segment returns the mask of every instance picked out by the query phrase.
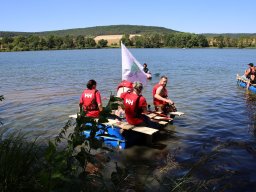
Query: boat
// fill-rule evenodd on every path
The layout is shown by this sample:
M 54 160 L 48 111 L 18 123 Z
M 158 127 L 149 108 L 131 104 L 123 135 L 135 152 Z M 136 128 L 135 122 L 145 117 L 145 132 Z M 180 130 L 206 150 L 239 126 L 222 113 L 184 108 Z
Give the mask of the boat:
M 248 79 L 244 78 L 246 77 L 241 76 L 240 77 L 238 73 L 236 78 L 237 80 L 237 85 L 241 87 L 246 88 L 247 86 Z M 252 84 L 254 85 L 249 86 L 248 90 L 249 90 L 254 93 L 256 93 L 256 84 Z

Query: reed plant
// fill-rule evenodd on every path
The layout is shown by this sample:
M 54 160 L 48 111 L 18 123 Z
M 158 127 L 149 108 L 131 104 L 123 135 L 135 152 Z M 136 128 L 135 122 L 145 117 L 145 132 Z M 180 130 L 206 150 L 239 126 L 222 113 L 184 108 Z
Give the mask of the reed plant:
M 3 134 L 0 135 L 0 191 L 6 192 L 9 191 L 29 191 L 34 190 L 40 188 L 37 176 L 39 172 L 40 168 L 40 163 L 38 160 L 38 151 L 39 149 L 35 142 L 26 142 L 24 135 L 20 133 L 10 135 L 6 138 L 3 139 Z
M 136 170 L 136 166 L 130 165 L 122 167 L 116 163 L 115 170 L 111 170 L 111 178 L 107 179 L 103 176 L 102 171 L 109 160 L 106 153 L 113 150 L 106 147 L 101 140 L 96 138 L 96 132 L 103 128 L 104 135 L 107 131 L 102 123 L 106 121 L 106 117 L 112 109 L 117 107 L 115 98 L 111 97 L 109 102 L 98 122 L 93 119 L 78 115 L 77 121 L 68 120 L 56 138 L 49 140 L 48 145 L 43 147 L 36 140 L 29 142 L 24 135 L 19 132 L 8 136 L 1 134 L 0 137 L 0 192 L 11 192 L 36 191 L 40 192 L 51 191 L 71 192 L 98 191 L 155 191 L 170 191 L 174 192 L 183 191 L 224 191 L 228 189 L 232 189 L 232 186 L 226 185 L 224 181 L 231 177 L 233 173 L 223 167 L 223 169 L 217 168 L 224 173 L 205 178 L 201 178 L 197 177 L 201 170 L 205 170 L 208 163 L 213 167 L 207 167 L 208 173 L 215 165 L 213 161 L 217 160 L 222 151 L 230 147 L 237 147 L 245 149 L 253 155 L 256 155 L 255 148 L 248 144 L 244 143 L 229 142 L 213 147 L 211 151 L 205 154 L 201 152 L 197 161 L 185 166 L 175 161 L 175 153 L 164 155 L 160 160 L 164 162 L 163 166 L 157 167 L 149 166 L 149 170 L 141 175 Z M 82 132 L 90 129 L 90 134 L 87 138 Z M 159 175 L 155 174 L 157 171 Z

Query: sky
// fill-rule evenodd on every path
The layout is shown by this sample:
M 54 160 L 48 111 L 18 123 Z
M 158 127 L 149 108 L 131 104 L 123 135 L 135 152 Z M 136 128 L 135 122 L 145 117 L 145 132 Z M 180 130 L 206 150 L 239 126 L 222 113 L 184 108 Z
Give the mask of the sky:
M 0 0 L 1 9 L 0 24 L 0 31 L 33 32 L 37 32 L 68 29 L 112 25 L 138 25 L 163 27 L 183 32 L 198 33 L 256 33 L 256 0 L 124 0 L 35 0 Z

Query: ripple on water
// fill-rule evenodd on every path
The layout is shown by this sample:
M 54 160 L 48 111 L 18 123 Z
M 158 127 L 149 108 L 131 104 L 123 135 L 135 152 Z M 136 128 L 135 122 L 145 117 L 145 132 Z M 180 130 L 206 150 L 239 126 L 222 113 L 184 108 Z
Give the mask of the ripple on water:
M 166 132 L 159 136 L 159 143 L 167 146 L 161 150 L 138 146 L 124 151 L 129 157 L 127 161 L 134 162 L 138 156 L 142 157 L 141 162 L 154 160 L 154 155 L 164 158 L 164 153 L 177 151 L 177 161 L 183 162 L 194 163 L 204 154 L 210 154 L 217 146 L 236 141 L 240 143 L 241 141 L 255 145 L 256 95 L 237 87 L 235 78 L 237 73 L 242 73 L 249 58 L 255 58 L 255 50 L 219 49 L 131 49 L 132 52 L 141 63 L 147 62 L 152 74 L 158 73 L 169 77 L 168 88 L 170 97 L 175 103 L 179 111 L 185 112 L 184 116 L 175 118 L 174 124 L 168 127 Z M 49 138 L 55 136 L 65 124 L 69 115 L 77 112 L 79 98 L 89 79 L 95 79 L 98 83 L 98 87 L 103 97 L 109 97 L 111 91 L 115 94 L 115 89 L 121 79 L 121 57 L 119 49 L 100 50 L 46 51 L 19 53 L 1 53 L 0 62 L 2 72 L 0 77 L 1 87 L 1 93 L 7 98 L 0 104 L 0 116 L 4 124 L 1 128 L 1 132 L 7 133 L 17 130 L 22 130 L 32 137 Z M 256 157 L 250 154 L 248 145 L 244 148 L 235 146 L 222 151 L 220 157 L 210 165 L 225 164 L 226 169 L 233 171 L 244 170 L 241 174 L 244 179 L 255 181 L 254 167 L 252 173 L 250 170 Z M 159 77 L 153 76 L 152 80 L 146 84 L 143 93 L 149 103 L 152 104 L 152 87 L 158 82 Z M 230 155 L 233 159 L 230 165 L 228 163 Z

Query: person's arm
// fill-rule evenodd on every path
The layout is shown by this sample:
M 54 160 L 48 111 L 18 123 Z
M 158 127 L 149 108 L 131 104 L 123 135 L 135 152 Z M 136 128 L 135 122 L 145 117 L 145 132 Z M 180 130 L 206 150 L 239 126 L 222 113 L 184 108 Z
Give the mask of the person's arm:
M 244 75 L 246 76 L 250 73 L 250 69 L 246 69 Z
M 96 94 L 96 101 L 98 105 L 99 111 L 102 111 L 103 109 L 102 105 L 101 96 L 99 91 L 97 91 Z
M 142 107 L 142 114 L 148 114 L 149 113 L 147 109 L 147 107 Z
M 163 90 L 163 86 L 161 86 L 157 88 L 159 89 L 156 90 L 156 94 L 153 96 L 157 99 L 163 101 L 172 105 L 175 103 L 170 99 L 165 98 L 160 95 L 161 91 Z
M 103 109 L 102 104 L 98 104 L 99 111 L 102 111 Z
M 79 105 L 79 112 L 82 113 L 83 109 L 83 93 L 80 98 Z
M 147 105 L 146 99 L 142 96 L 140 97 L 139 106 L 142 110 L 142 114 L 148 114 Z
M 80 102 L 79 107 L 79 111 L 81 114 L 83 110 L 83 106 Z

